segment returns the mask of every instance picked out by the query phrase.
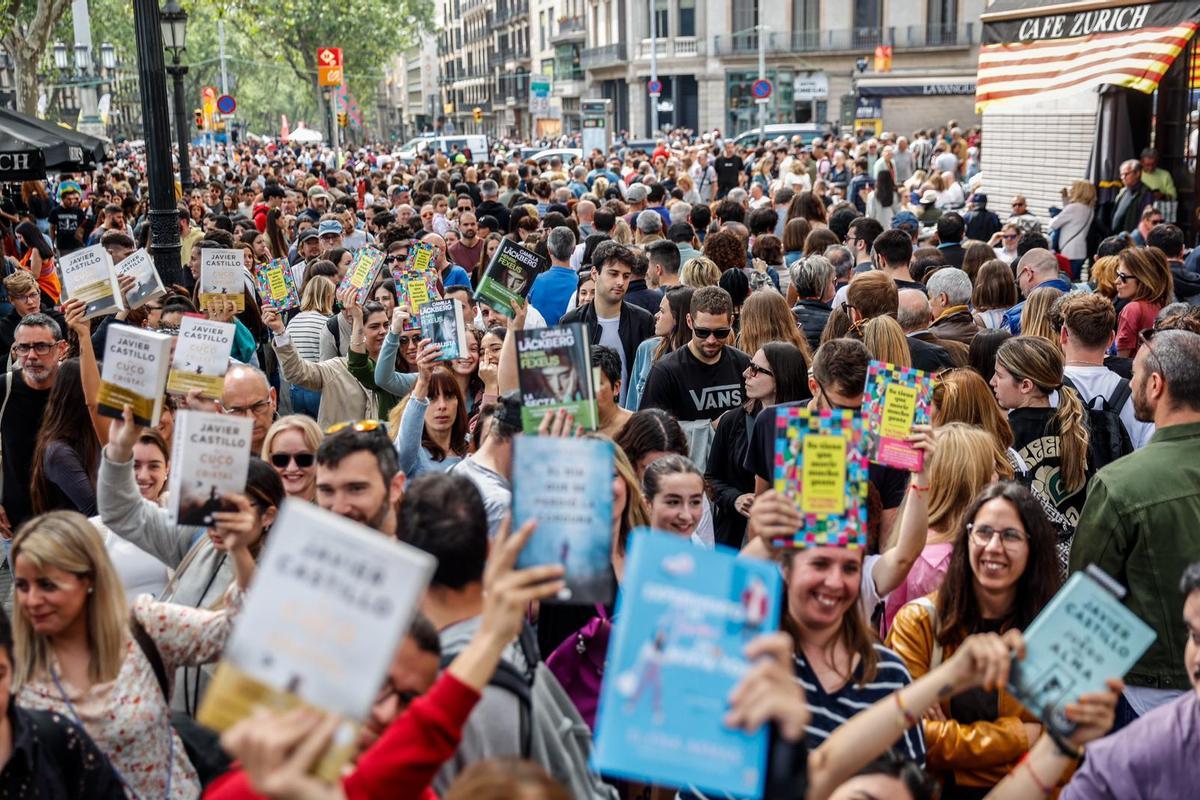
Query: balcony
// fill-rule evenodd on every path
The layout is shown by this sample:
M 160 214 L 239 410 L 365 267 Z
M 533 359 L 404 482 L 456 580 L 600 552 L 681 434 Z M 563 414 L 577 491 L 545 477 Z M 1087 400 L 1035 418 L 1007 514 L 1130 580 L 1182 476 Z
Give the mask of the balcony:
M 460 9 L 460 16 L 464 17 L 469 15 L 473 12 L 488 7 L 489 3 L 488 0 L 463 0 Z
M 585 70 L 593 70 L 611 66 L 623 65 L 626 60 L 625 48 L 624 43 L 618 43 L 586 49 L 581 52 L 581 67 Z
M 703 49 L 701 41 L 692 36 L 682 37 L 660 38 L 656 40 L 642 39 L 639 44 L 637 59 L 642 60 L 648 60 L 651 56 L 652 42 L 656 45 L 655 49 L 657 58 L 676 57 L 692 57 L 703 55 Z
M 560 17 L 557 22 L 557 30 L 550 37 L 550 44 L 553 45 L 584 41 L 586 37 L 584 18 L 580 16 L 573 17 Z
M 845 29 L 765 32 L 762 46 L 766 53 L 809 53 L 835 51 L 869 51 L 880 45 L 889 45 L 897 49 L 948 48 L 967 48 L 979 43 L 977 27 L 973 22 L 959 25 L 936 25 L 885 27 L 865 27 Z M 721 35 L 713 37 L 713 54 L 718 56 L 745 55 L 757 55 L 760 44 L 758 32 L 749 31 L 731 35 Z
M 529 5 L 528 0 L 508 0 L 508 2 L 504 3 L 496 8 L 494 19 L 495 25 L 501 25 L 527 16 L 529 11 Z
M 562 76 L 556 76 L 553 86 L 552 92 L 554 97 L 569 98 L 578 98 L 583 94 L 585 86 L 583 72 L 577 72 L 575 73 L 569 73 Z

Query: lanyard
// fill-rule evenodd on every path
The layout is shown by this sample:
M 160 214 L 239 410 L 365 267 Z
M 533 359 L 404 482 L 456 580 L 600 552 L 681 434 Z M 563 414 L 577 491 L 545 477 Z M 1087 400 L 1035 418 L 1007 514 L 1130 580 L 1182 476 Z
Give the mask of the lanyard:
M 49 671 L 55 685 L 71 716 L 80 729 L 86 731 L 86 728 L 66 693 L 54 668 L 50 667 Z M 168 735 L 167 777 L 164 798 L 169 800 L 171 793 L 173 766 L 174 736 L 168 715 L 167 725 Z M 134 800 L 140 800 L 140 797 L 124 776 L 108 756 L 104 754 L 110 766 L 120 781 L 134 798 Z

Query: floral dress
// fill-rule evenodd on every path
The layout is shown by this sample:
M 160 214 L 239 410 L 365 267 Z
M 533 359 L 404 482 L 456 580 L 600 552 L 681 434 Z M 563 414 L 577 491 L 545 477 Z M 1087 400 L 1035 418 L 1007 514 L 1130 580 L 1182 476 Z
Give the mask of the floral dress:
M 192 800 L 200 794 L 200 783 L 180 740 L 170 724 L 170 712 L 152 668 L 137 642 L 129 634 L 125 641 L 125 656 L 116 679 L 81 691 L 67 681 L 45 673 L 19 687 L 16 701 L 25 708 L 53 711 L 81 723 L 100 750 L 105 753 L 125 783 L 129 796 L 141 800 Z M 241 593 L 234 585 L 226 595 L 226 607 L 213 611 L 154 601 L 148 594 L 136 599 L 132 612 L 158 647 L 168 675 L 174 675 L 177 667 L 210 663 L 219 659 L 241 604 Z M 58 675 L 57 658 L 51 653 L 50 668 Z

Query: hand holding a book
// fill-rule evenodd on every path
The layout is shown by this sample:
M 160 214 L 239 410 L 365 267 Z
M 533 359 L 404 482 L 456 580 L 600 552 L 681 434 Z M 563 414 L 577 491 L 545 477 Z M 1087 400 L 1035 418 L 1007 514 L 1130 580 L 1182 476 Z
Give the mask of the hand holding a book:
M 515 299 L 511 301 L 511 307 L 513 311 L 513 315 L 507 318 L 507 326 L 509 331 L 520 331 L 525 329 L 528 304 L 527 302 L 523 303 Z
M 442 363 L 440 359 L 442 350 L 442 344 L 433 342 L 429 339 L 422 339 L 418 346 L 418 353 L 415 365 L 417 369 L 418 378 L 414 391 L 414 395 L 419 398 L 425 397 L 426 391 L 435 369 Z
M 1018 660 L 1025 656 L 1025 642 L 1019 630 L 1011 629 L 1002 634 L 986 633 L 970 635 L 946 662 L 933 672 L 944 671 L 946 680 L 939 692 L 946 694 L 944 699 L 972 688 L 981 688 L 987 691 L 1003 688 L 1007 683 L 1014 654 Z
M 265 304 L 261 306 L 261 318 L 264 324 L 276 335 L 281 335 L 285 333 L 285 325 L 277 309 L 269 305 Z
M 208 302 L 206 309 L 210 320 L 218 322 L 228 323 L 232 322 L 237 312 L 237 306 L 233 299 L 230 297 L 221 296 L 223 297 L 215 297 Z
M 763 540 L 768 546 L 771 541 L 777 539 L 791 540 L 795 534 L 803 525 L 803 516 L 794 502 L 773 490 L 769 490 L 755 498 L 750 508 L 747 532 L 748 540 Z
M 329 785 L 310 774 L 319 759 L 327 750 L 340 720 L 336 716 L 322 713 L 310 708 L 299 707 L 282 713 L 260 708 L 228 729 L 221 737 L 221 747 L 238 761 L 255 792 L 273 800 L 339 800 L 345 796 L 339 783 Z
M 411 318 L 410 312 L 405 307 L 397 306 L 393 311 L 389 329 L 392 334 L 399 336 L 403 333 Z
M 1105 736 L 1114 726 L 1116 706 L 1125 688 L 1124 682 L 1119 679 L 1108 679 L 1106 683 L 1109 691 L 1082 694 L 1076 702 L 1067 704 L 1064 710 L 1068 719 L 1076 725 L 1076 730 L 1066 739 L 1077 748 L 1081 748 L 1089 742 Z
M 353 323 L 361 324 L 362 318 L 362 308 L 357 299 L 358 290 L 353 287 L 349 287 L 337 293 L 337 299 L 342 306 L 344 312 L 349 320 Z
M 575 418 L 567 408 L 560 408 L 544 415 L 539 424 L 538 435 L 562 438 L 576 437 L 582 435 L 583 430 L 582 426 L 575 425 Z
M 134 421 L 132 405 L 124 405 L 121 419 L 113 418 L 110 423 L 109 435 L 106 452 L 109 460 L 118 463 L 125 463 L 133 459 L 133 449 L 143 428 Z
M 774 722 L 781 736 L 789 742 L 798 742 L 804 735 L 810 716 L 803 689 L 795 678 L 793 667 L 794 641 L 785 631 L 756 636 L 745 648 L 744 655 L 753 664 L 729 696 L 729 710 L 724 718 L 726 726 L 754 733 L 765 723 Z
M 912 433 L 907 437 L 906 442 L 917 450 L 923 451 L 922 470 L 913 473 L 913 484 L 924 489 L 929 487 L 931 464 L 936 447 L 933 426 L 925 424 L 915 424 L 912 428 Z
M 261 538 L 264 527 L 269 521 L 264 518 L 269 511 L 258 511 L 246 495 L 239 493 L 224 494 L 223 499 L 236 507 L 235 511 L 216 511 L 212 513 L 212 523 L 207 532 L 214 549 L 228 554 L 233 562 L 236 581 L 242 592 L 247 589 L 254 570 L 254 559 L 248 549 Z M 272 506 L 270 513 L 275 513 Z
M 74 330 L 79 337 L 91 337 L 90 322 L 85 318 L 86 310 L 86 305 L 82 300 L 72 299 L 63 304 L 62 309 L 65 321 L 69 330 Z

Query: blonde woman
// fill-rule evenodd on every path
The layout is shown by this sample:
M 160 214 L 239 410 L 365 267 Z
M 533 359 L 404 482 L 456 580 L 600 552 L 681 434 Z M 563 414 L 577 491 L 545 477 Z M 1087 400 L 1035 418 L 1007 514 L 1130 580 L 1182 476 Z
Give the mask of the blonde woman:
M 244 497 L 245 505 L 235 512 L 220 512 L 221 547 L 234 564 L 237 584 L 226 593 L 222 609 L 211 611 L 155 601 L 147 595 L 137 598 L 130 613 L 119 579 L 94 529 L 82 515 L 74 512 L 51 512 L 27 521 L 18 532 L 11 546 L 15 593 L 14 622 L 15 663 L 13 678 L 17 702 L 25 708 L 49 711 L 78 723 L 108 758 L 131 797 L 189 800 L 200 795 L 199 779 L 169 719 L 170 710 L 144 648 L 151 642 L 168 670 L 218 661 L 255 567 L 249 548 L 256 519 Z
M 1051 231 L 1057 231 L 1057 250 L 1070 261 L 1070 271 L 1073 279 L 1078 279 L 1082 265 L 1087 256 L 1087 235 L 1093 217 L 1097 191 L 1091 182 L 1084 180 L 1075 180 L 1069 189 L 1063 189 L 1062 195 L 1066 205 L 1050 222 Z
M 1061 290 L 1051 287 L 1039 287 L 1029 294 L 1022 310 L 1021 319 L 1021 330 L 1023 334 L 1042 337 L 1056 347 L 1060 347 L 1058 334 L 1050 322 L 1050 311 L 1054 304 L 1063 294 Z
M 633 243 L 633 235 L 631 227 L 624 218 L 618 218 L 615 223 L 611 235 L 611 240 L 623 245 L 629 245 Z
M 323 431 L 312 417 L 301 414 L 292 414 L 280 418 L 271 425 L 264 438 L 260 456 L 279 474 L 286 495 L 312 502 L 316 501 L 316 453 L 324 437 Z
M 811 363 L 812 357 L 808 342 L 800 331 L 795 318 L 785 299 L 779 293 L 768 291 L 753 292 L 742 305 L 741 323 L 736 346 L 745 353 L 754 354 L 766 344 L 772 342 L 785 342 L 793 345 L 803 354 L 806 363 Z
M 680 278 L 681 284 L 692 289 L 698 289 L 707 286 L 714 286 L 718 284 L 721 272 L 715 263 L 708 257 L 701 256 L 688 260 L 681 269 Z
M 900 367 L 912 367 L 911 354 L 907 338 L 897 321 L 888 316 L 880 316 L 870 319 L 863 328 L 863 343 L 874 359 Z
M 1094 260 L 1089 270 L 1089 276 L 1097 293 L 1115 301 L 1119 295 L 1116 284 L 1116 273 L 1120 262 L 1116 255 L 1100 257 Z

